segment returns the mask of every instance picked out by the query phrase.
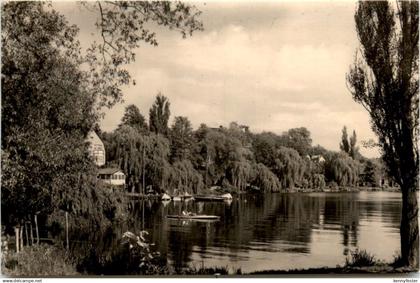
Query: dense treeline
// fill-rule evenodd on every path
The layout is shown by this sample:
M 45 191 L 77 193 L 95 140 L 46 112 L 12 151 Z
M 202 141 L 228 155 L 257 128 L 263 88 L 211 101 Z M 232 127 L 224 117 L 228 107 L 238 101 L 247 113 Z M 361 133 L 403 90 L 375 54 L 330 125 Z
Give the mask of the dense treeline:
M 373 186 L 379 185 L 380 169 L 375 161 L 369 160 L 360 155 L 356 146 L 356 132 L 348 140 L 346 127 L 344 127 L 342 139 L 340 144 L 341 152 L 332 152 L 318 145 L 313 147 L 310 132 L 304 127 L 291 129 L 280 135 L 270 132 L 252 133 L 247 126 L 233 122 L 227 127 L 212 128 L 202 123 L 197 130 L 193 130 L 191 123 L 187 117 L 175 116 L 170 126 L 170 103 L 168 98 L 159 93 L 149 113 L 149 126 L 136 105 L 127 106 L 123 117 L 117 129 L 110 133 L 104 132 L 100 134 L 106 149 L 108 166 L 117 166 L 126 172 L 128 189 L 133 192 L 146 192 L 151 191 L 175 194 L 186 192 L 190 193 L 199 193 L 212 186 L 219 186 L 232 192 L 258 191 L 265 192 L 277 192 L 295 188 L 322 189 L 328 185 L 335 187 L 366 185 Z

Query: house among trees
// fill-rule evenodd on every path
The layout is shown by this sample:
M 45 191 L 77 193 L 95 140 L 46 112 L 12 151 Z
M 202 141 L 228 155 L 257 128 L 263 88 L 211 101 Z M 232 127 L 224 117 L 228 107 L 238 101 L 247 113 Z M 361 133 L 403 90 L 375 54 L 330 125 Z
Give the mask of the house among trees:
M 324 163 L 326 161 L 324 157 L 321 155 L 313 155 L 312 157 L 311 155 L 311 160 L 317 163 Z
M 95 131 L 90 131 L 88 135 L 87 141 L 90 143 L 89 146 L 89 153 L 91 157 L 92 157 L 95 164 L 100 167 L 101 166 L 105 165 L 106 159 L 105 151 L 105 147 L 102 141 L 96 133 Z
M 125 187 L 125 180 L 126 176 L 125 175 L 120 169 L 116 168 L 102 168 L 98 170 L 98 179 L 106 183 L 114 186 L 118 186 Z
M 325 162 L 326 161 L 324 157 L 321 155 L 311 155 L 313 156 L 307 155 L 306 158 L 316 163 L 320 164 Z

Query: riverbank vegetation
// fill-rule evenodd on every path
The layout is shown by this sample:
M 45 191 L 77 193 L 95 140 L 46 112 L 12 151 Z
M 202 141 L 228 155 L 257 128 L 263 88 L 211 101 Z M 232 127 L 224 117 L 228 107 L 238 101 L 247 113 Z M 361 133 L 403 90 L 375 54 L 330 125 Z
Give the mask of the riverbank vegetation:
M 140 246 L 136 235 L 130 234 L 121 241 L 121 248 L 118 253 L 112 256 L 119 258 L 116 260 L 103 262 L 101 275 L 131 275 L 154 276 L 158 275 L 169 276 L 225 276 L 248 275 L 317 274 L 373 274 L 396 273 L 405 273 L 413 271 L 402 266 L 401 263 L 401 257 L 396 257 L 393 262 L 388 263 L 378 259 L 364 250 L 356 250 L 350 253 L 346 260 L 345 264 L 341 266 L 303 269 L 277 270 L 267 270 L 244 273 L 240 269 L 232 268 L 228 266 L 212 267 L 206 267 L 202 265 L 194 265 L 178 270 L 167 264 L 166 260 L 161 258 L 159 254 L 153 253 L 149 250 L 149 245 L 141 239 Z M 76 266 L 63 248 L 47 245 L 29 247 L 22 252 L 3 255 L 2 262 L 2 269 L 3 273 L 9 276 L 74 276 L 91 275 L 82 271 L 77 271 Z
M 276 270 L 268 270 L 252 272 L 248 275 L 267 275 L 298 274 L 320 274 L 318 275 L 327 274 L 372 274 L 370 275 L 390 273 L 391 274 L 413 272 L 413 269 L 405 267 L 401 263 L 401 259 L 399 256 L 394 258 L 393 262 L 387 262 L 377 259 L 374 255 L 370 254 L 364 250 L 356 250 L 351 252 L 349 257 L 346 258 L 345 264 L 341 266 L 331 267 L 312 268 L 304 269 Z
M 232 193 L 255 192 L 283 192 L 297 189 L 322 190 L 327 187 L 337 190 L 344 187 L 357 187 L 363 185 L 377 187 L 382 185 L 387 176 L 380 159 L 367 159 L 360 154 L 356 145 L 356 131 L 348 141 L 345 126 L 341 144 L 345 144 L 340 152 L 330 151 L 319 145 L 313 146 L 310 132 L 304 127 L 291 129 L 281 134 L 276 134 L 271 132 L 253 133 L 248 126 L 233 122 L 227 127 L 222 126 L 215 128 L 202 124 L 195 131 L 187 117 L 175 116 L 172 126 L 168 125 L 170 118 L 170 101 L 164 95 L 158 94 L 155 102 L 150 110 L 149 125 L 137 106 L 129 104 L 118 128 L 111 132 L 98 132 L 105 144 L 108 166 L 122 168 L 126 174 L 129 191 L 147 194 L 148 192 L 161 193 L 165 192 L 171 195 L 186 193 L 195 194 L 206 192 L 210 187 L 219 188 Z
M 76 271 L 76 267 L 74 266 L 63 248 L 58 247 L 45 244 L 37 245 L 27 247 L 18 253 L 2 253 L 2 272 L 4 275 L 16 277 L 31 276 L 37 276 L 46 277 L 51 276 L 55 277 L 60 276 L 74 276 L 81 275 Z

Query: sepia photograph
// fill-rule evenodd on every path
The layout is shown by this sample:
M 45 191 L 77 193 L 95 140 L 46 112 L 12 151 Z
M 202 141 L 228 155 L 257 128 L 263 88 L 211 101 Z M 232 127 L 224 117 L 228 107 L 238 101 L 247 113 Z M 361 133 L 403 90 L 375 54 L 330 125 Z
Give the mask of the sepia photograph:
M 3 280 L 21 278 L 101 278 L 219 278 L 327 278 L 384 277 L 390 280 L 418 280 L 419 272 L 418 180 L 419 174 L 419 2 L 410 0 L 368 1 L 311 1 L 307 0 L 249 1 L 1 1 L 1 272 Z

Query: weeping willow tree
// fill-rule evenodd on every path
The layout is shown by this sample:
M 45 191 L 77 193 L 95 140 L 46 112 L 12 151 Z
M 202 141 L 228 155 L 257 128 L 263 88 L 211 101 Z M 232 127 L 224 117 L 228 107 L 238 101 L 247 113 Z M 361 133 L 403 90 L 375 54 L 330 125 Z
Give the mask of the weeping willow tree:
M 303 180 L 303 187 L 308 188 L 318 189 L 322 189 L 326 186 L 325 179 L 325 169 L 324 162 L 316 162 L 309 159 L 305 158 L 304 163 L 305 161 L 305 166 Z
M 170 153 L 170 144 L 169 140 L 161 135 L 152 133 L 145 135 L 130 126 L 122 125 L 114 132 L 106 143 L 111 146 L 110 155 L 114 155 L 114 160 L 109 161 L 123 170 L 126 175 L 128 186 L 133 193 L 138 187 L 145 191 L 145 187 L 150 186 L 157 191 L 165 191 L 170 190 L 172 194 L 175 189 L 191 192 L 195 192 L 202 187 L 202 179 L 198 172 L 194 169 L 190 161 L 185 160 L 176 162 L 172 166 L 168 160 Z
M 304 161 L 296 150 L 289 148 L 284 147 L 280 147 L 277 152 L 277 155 L 275 161 L 275 166 L 272 171 L 275 172 L 278 177 L 283 188 L 292 188 L 296 185 L 301 185 L 303 178 L 306 166 Z
M 244 191 L 249 183 L 252 179 L 254 171 L 253 172 L 254 169 L 252 165 L 249 161 L 242 159 L 244 160 L 236 161 L 232 162 L 228 172 L 228 178 L 232 186 L 236 188 L 240 191 Z
M 65 194 L 61 194 L 56 203 L 64 210 L 69 212 L 72 216 L 68 219 L 70 227 L 80 229 L 106 229 L 114 220 L 124 220 L 127 214 L 126 198 L 123 191 L 119 190 L 114 190 L 105 184 L 98 183 L 95 176 L 82 175 L 80 181 L 74 184 L 73 190 L 69 191 Z M 65 223 L 64 215 L 60 210 L 55 210 L 48 219 L 49 223 Z
M 310 180 L 310 187 L 313 188 L 320 189 L 324 189 L 326 185 L 325 178 L 326 177 L 322 174 L 320 174 L 314 173 L 316 174 L 312 174 Z
M 359 178 L 360 170 L 360 164 L 345 153 L 341 153 L 333 155 L 331 159 L 327 161 L 326 167 L 327 173 L 329 178 L 334 181 L 340 186 L 356 186 L 358 182 Z
M 170 152 L 170 145 L 169 140 L 161 135 L 152 133 L 147 137 L 147 143 L 145 157 L 146 185 L 151 185 L 154 190 L 159 191 L 164 191 L 167 186 L 168 177 L 171 173 L 171 166 L 168 160 Z
M 171 165 L 168 160 L 170 152 L 169 140 L 161 135 L 150 133 L 147 135 L 140 133 L 135 129 L 130 126 L 124 125 L 116 130 L 114 136 L 116 140 L 115 145 L 115 160 L 110 162 L 115 164 L 122 169 L 126 175 L 128 187 L 134 192 L 137 188 L 141 188 L 144 192 L 146 186 L 151 185 L 155 190 L 160 191 L 166 187 L 171 173 Z
M 254 177 L 252 181 L 251 180 L 251 184 L 258 187 L 264 192 L 277 192 L 281 191 L 282 187 L 280 182 L 276 175 L 267 167 L 263 164 L 259 163 L 254 165 L 253 171 L 254 173 Z
M 142 171 L 144 167 L 142 162 L 144 162 L 143 155 L 143 149 L 146 145 L 146 142 L 143 136 L 139 134 L 137 130 L 132 127 L 127 125 L 123 125 L 115 132 L 117 141 L 116 150 L 116 162 L 126 175 L 127 183 L 133 193 L 140 182 L 141 178 L 143 172 Z
M 173 164 L 170 170 L 171 171 L 168 175 L 166 183 L 173 193 L 185 193 L 194 194 L 203 188 L 203 179 L 201 175 L 194 168 L 191 162 L 187 160 L 178 161 Z

